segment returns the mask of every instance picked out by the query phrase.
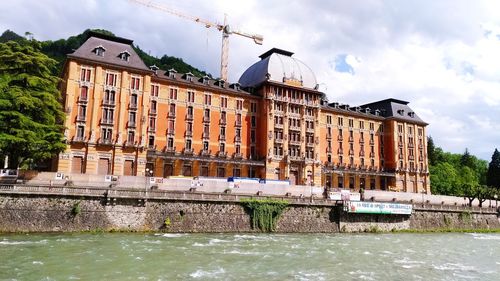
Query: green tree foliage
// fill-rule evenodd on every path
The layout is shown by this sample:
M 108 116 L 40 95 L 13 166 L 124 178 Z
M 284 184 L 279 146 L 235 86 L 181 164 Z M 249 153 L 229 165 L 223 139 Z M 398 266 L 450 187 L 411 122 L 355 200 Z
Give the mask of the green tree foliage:
M 447 152 L 443 152 L 441 148 L 435 146 L 431 137 L 428 137 L 428 143 L 429 167 L 431 183 L 431 190 L 433 194 L 460 196 L 469 198 L 470 203 L 477 198 L 482 205 L 482 202 L 492 196 L 490 189 L 486 187 L 486 176 L 488 168 L 487 161 L 479 159 L 475 155 L 471 155 L 467 148 L 463 154 L 455 154 Z
M 500 189 L 500 152 L 496 148 L 493 154 L 491 162 L 489 164 L 487 172 L 487 185 L 495 188 Z
M 29 160 L 37 161 L 49 158 L 65 149 L 65 145 L 63 141 L 62 124 L 65 116 L 60 102 L 60 95 L 57 85 L 60 79 L 53 75 L 53 70 L 56 66 L 57 62 L 40 52 L 38 41 L 28 41 L 21 43 L 10 41 L 6 43 L 0 43 L 0 157 L 9 156 L 8 168 L 17 168 L 22 164 Z

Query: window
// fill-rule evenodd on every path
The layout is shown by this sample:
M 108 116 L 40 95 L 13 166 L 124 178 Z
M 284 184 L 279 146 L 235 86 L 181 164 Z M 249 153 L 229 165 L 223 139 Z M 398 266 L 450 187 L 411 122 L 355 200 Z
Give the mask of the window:
M 151 96 L 154 97 L 158 97 L 159 93 L 159 85 L 152 84 L 151 87 Z
M 195 92 L 191 90 L 188 90 L 187 93 L 187 102 L 192 102 L 192 104 L 195 100 Z
M 207 105 L 211 105 L 211 95 L 209 94 L 205 94 L 204 97 L 204 104 Z
M 173 131 L 174 129 L 174 120 L 169 120 L 168 123 L 168 130 Z
M 227 97 L 221 97 L 221 105 L 219 105 L 223 108 L 227 108 L 227 99 L 228 101 Z
M 177 100 L 177 96 L 178 90 L 177 88 L 170 88 L 169 94 L 169 98 L 173 100 Z
M 156 118 L 152 117 L 150 117 L 149 120 L 149 129 L 150 131 L 154 131 L 156 127 Z
M 133 131 L 129 131 L 128 133 L 127 142 L 132 143 L 134 143 L 135 139 L 135 132 Z
M 222 153 L 226 152 L 225 151 L 225 144 L 224 143 L 220 143 L 219 146 L 219 151 Z
M 186 125 L 186 132 L 192 133 L 193 129 L 193 123 L 189 122 L 187 122 Z
M 82 87 L 80 93 L 80 101 L 87 101 L 88 99 L 88 87 Z
M 87 68 L 82 68 L 81 71 L 81 75 L 80 79 L 81 81 L 90 82 L 91 74 L 91 69 Z
M 374 124 L 375 123 L 371 122 L 369 124 L 369 129 L 373 131 L 374 129 Z
M 187 109 L 187 115 L 191 117 L 192 119 L 193 115 L 193 106 L 188 106 Z
M 106 74 L 106 78 L 105 82 L 107 86 L 109 86 L 116 87 L 117 81 L 117 74 L 115 73 L 107 72 Z
M 205 109 L 204 112 L 204 117 L 209 119 L 210 117 L 210 109 Z
M 256 127 L 256 116 L 251 116 L 251 127 Z
M 257 111 L 257 103 L 252 102 L 250 105 L 251 105 L 251 111 L 252 113 L 256 113 Z
M 104 102 L 105 104 L 114 105 L 115 103 L 115 91 L 106 90 L 104 93 Z
M 400 124 L 398 126 L 398 133 L 403 133 L 403 126 L 404 125 Z
M 148 146 L 149 148 L 153 148 L 155 144 L 155 137 L 151 135 L 150 134 L 148 142 Z
M 222 111 L 224 112 L 221 112 L 221 121 L 225 123 L 226 121 L 226 112 Z
M 103 108 L 103 113 L 102 120 L 103 118 L 103 123 L 113 123 L 114 115 L 114 110 L 109 108 Z
M 84 136 L 84 131 L 85 127 L 83 126 L 77 126 L 77 138 L 83 138 Z
M 129 126 L 135 126 L 136 116 L 136 112 L 129 112 Z
M 131 80 L 131 84 L 130 88 L 134 90 L 139 90 L 140 88 L 140 78 L 138 77 L 132 77 Z
M 238 154 L 242 153 L 241 152 L 241 148 L 239 144 L 237 145 L 235 145 L 235 152 Z
M 102 139 L 107 141 L 111 141 L 112 135 L 112 128 L 103 128 L 101 132 L 101 137 Z
M 99 46 L 97 47 L 92 51 L 98 56 L 104 56 L 105 49 L 103 48 L 105 47 Z
M 186 150 L 191 150 L 192 148 L 192 142 L 189 138 L 187 141 L 186 139 L 186 143 L 185 146 Z
M 167 145 L 168 148 L 172 149 L 173 147 L 174 139 L 172 138 L 168 138 Z
M 130 56 L 130 53 L 127 51 L 123 51 L 125 52 L 120 53 L 118 57 L 122 60 L 124 61 L 128 61 Z
M 204 151 L 208 151 L 209 147 L 209 142 L 208 141 L 204 141 L 203 144 L 203 149 Z
M 130 106 L 136 108 L 138 104 L 138 98 L 137 94 L 133 94 L 131 95 L 130 96 Z
M 331 115 L 327 115 L 327 124 L 332 124 L 332 116 Z
M 252 143 L 255 143 L 256 141 L 256 132 L 255 130 L 251 130 L 251 135 L 250 133 L 251 137 L 250 138 Z
M 343 118 L 342 117 L 338 117 L 338 126 L 343 126 Z
M 150 103 L 150 113 L 155 114 L 157 111 L 157 101 L 153 100 Z
M 360 129 L 364 129 L 364 121 L 361 121 L 360 119 L 359 123 L 359 127 Z
M 77 119 L 81 121 L 85 121 L 86 117 L 86 106 L 84 105 L 80 105 L 79 107 Z
M 176 109 L 176 107 L 174 103 L 171 103 L 169 106 L 169 114 L 174 115 L 175 115 Z
M 220 136 L 225 136 L 226 135 L 225 133 L 226 129 L 225 131 L 226 128 L 224 127 L 220 127 Z
M 237 126 L 241 126 L 242 121 L 242 117 L 241 113 L 237 113 L 239 114 L 236 114 L 236 124 Z
M 352 119 L 348 119 L 349 128 L 353 128 L 354 126 L 354 120 Z
M 236 100 L 236 110 L 242 110 L 243 104 L 243 100 Z

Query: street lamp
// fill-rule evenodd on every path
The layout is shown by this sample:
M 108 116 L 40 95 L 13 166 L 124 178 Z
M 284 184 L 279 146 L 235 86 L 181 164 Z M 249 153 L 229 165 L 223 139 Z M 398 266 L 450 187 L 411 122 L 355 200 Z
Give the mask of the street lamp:
M 495 206 L 498 211 L 498 195 L 496 194 L 494 194 L 494 197 L 496 202 Z
M 145 186 L 145 192 L 147 192 L 149 176 L 150 176 L 150 172 L 151 174 L 152 172 L 153 171 L 148 168 L 146 168 L 145 173 L 145 181 L 146 179 Z

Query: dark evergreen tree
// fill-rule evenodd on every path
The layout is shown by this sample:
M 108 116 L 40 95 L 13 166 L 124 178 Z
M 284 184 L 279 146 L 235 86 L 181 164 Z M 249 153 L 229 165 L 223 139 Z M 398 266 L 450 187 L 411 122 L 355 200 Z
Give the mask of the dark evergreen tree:
M 491 162 L 489 164 L 487 174 L 487 185 L 495 188 L 500 189 L 500 152 L 496 148 L 493 154 Z
M 428 154 L 429 164 L 434 166 L 435 165 L 437 164 L 436 150 L 433 140 L 431 136 L 428 136 L 427 141 L 427 148 Z
M 63 139 L 63 130 L 62 126 L 64 117 L 60 100 L 60 94 L 57 88 L 59 78 L 53 75 L 53 70 L 56 66 L 57 62 L 40 52 L 38 41 L 28 41 L 21 43 L 10 41 L 6 43 L 0 43 L 0 157 L 9 156 L 8 168 L 17 168 L 28 160 L 37 161 L 49 158 L 64 150 L 65 146 Z
M 469 153 L 468 148 L 466 148 L 460 159 L 460 163 L 462 167 L 468 167 L 472 169 L 475 169 L 476 167 L 475 162 L 476 159 Z

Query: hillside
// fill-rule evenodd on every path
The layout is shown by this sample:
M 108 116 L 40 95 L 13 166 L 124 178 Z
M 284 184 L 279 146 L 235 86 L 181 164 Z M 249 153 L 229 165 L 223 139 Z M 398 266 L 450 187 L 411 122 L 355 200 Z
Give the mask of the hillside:
M 54 59 L 58 62 L 58 72 L 60 72 L 63 66 L 67 54 L 71 53 L 80 46 L 81 46 L 87 37 L 90 31 L 98 32 L 109 35 L 116 36 L 111 32 L 106 30 L 96 29 L 91 30 L 87 29 L 82 33 L 75 36 L 72 36 L 66 39 L 61 39 L 54 41 L 49 40 L 47 41 L 40 41 L 41 49 L 46 55 Z M 186 63 L 180 58 L 164 55 L 160 58 L 149 55 L 138 46 L 134 45 L 134 48 L 146 65 L 155 65 L 162 69 L 167 70 L 173 68 L 182 73 L 190 72 L 199 77 L 206 75 L 207 73 Z M 27 42 L 26 38 L 7 29 L 0 37 L 0 43 L 6 42 L 11 40 L 19 42 Z M 54 73 L 58 75 L 60 73 Z

